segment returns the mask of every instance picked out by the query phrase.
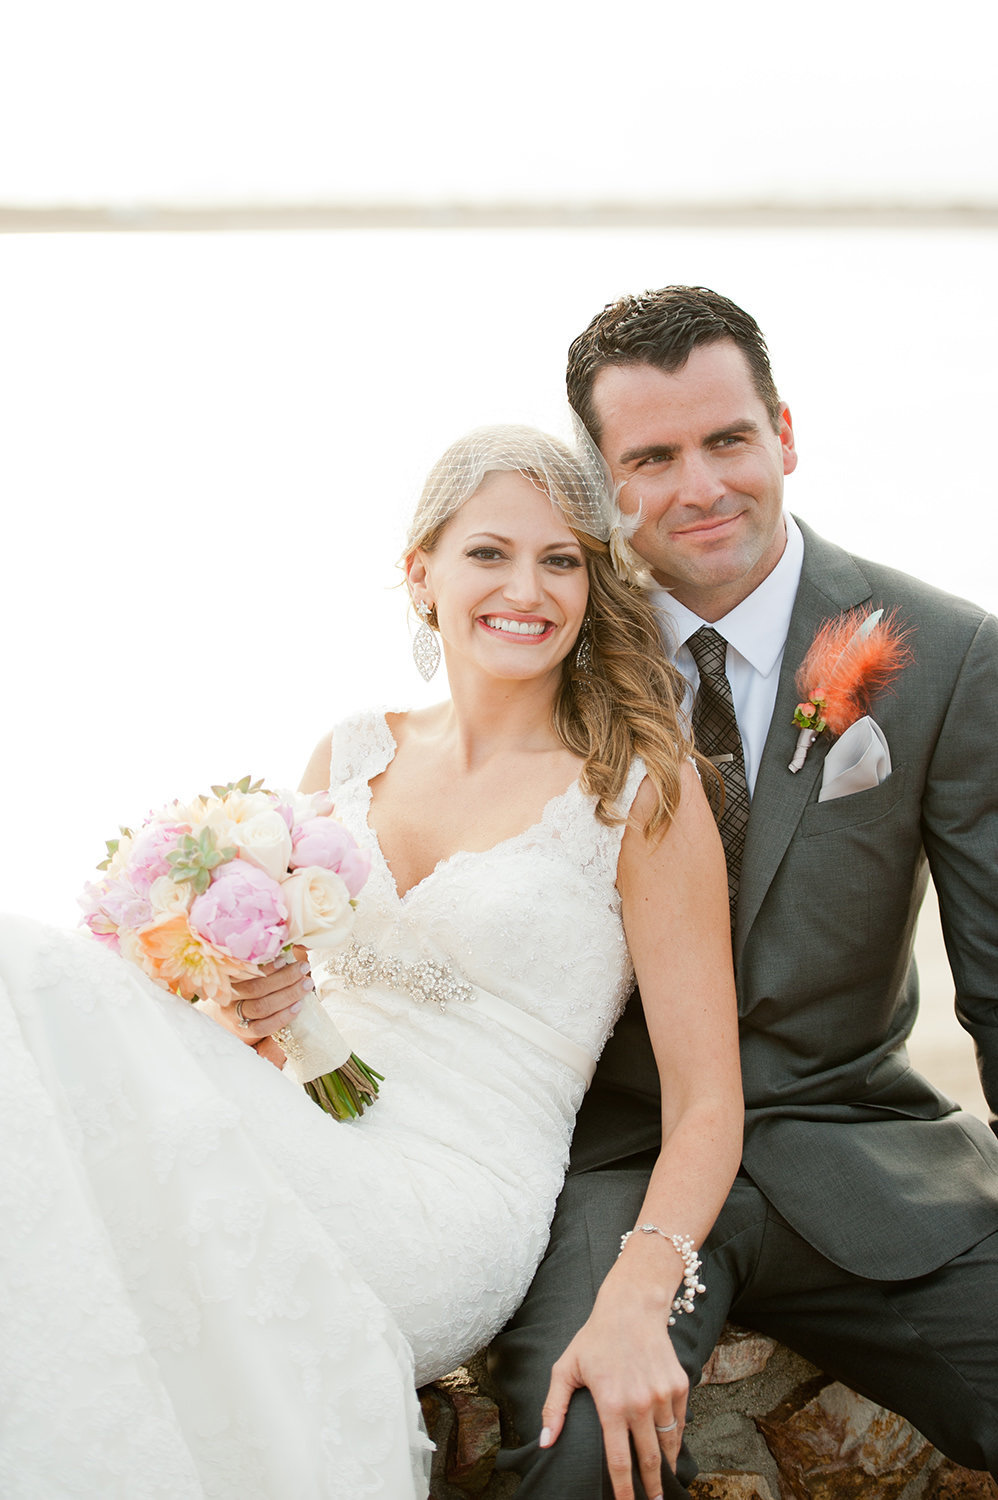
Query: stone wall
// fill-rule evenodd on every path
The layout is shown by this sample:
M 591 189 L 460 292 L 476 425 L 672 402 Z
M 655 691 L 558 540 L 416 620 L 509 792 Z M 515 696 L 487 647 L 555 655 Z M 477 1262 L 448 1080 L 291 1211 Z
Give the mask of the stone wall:
M 691 1399 L 687 1440 L 702 1470 L 690 1491 L 695 1500 L 910 1500 L 998 1500 L 998 1484 L 987 1475 L 964 1469 L 943 1458 L 909 1423 L 828 1378 L 801 1357 L 759 1335 L 728 1326 Z M 436 1444 L 431 1500 L 514 1500 L 517 1482 L 492 1471 L 501 1436 L 501 1416 L 489 1388 L 483 1359 L 420 1392 L 428 1428 Z

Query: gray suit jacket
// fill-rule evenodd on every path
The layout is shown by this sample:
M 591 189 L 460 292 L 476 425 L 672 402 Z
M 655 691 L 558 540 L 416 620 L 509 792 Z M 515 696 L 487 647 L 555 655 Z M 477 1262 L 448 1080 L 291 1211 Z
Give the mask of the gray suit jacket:
M 896 571 L 852 557 L 803 526 L 805 553 L 774 712 L 754 793 L 740 883 L 735 942 L 746 1119 L 744 1168 L 787 1220 L 828 1258 L 857 1274 L 889 1280 L 923 1275 L 998 1227 L 998 1142 L 983 1123 L 964 1113 L 911 1068 L 904 1048 L 919 1002 L 911 945 L 929 866 L 938 892 L 959 1017 L 973 1037 L 990 1110 L 998 1106 L 998 620 Z M 879 787 L 820 804 L 817 799 L 829 736 L 820 737 L 797 776 L 787 770 L 795 743 L 796 669 L 821 623 L 855 606 L 895 608 L 910 630 L 914 660 L 871 708 L 890 745 L 893 771 Z M 571 1170 L 590 1170 L 657 1149 L 660 1125 L 657 1073 L 638 999 L 634 997 L 607 1048 L 577 1124 Z

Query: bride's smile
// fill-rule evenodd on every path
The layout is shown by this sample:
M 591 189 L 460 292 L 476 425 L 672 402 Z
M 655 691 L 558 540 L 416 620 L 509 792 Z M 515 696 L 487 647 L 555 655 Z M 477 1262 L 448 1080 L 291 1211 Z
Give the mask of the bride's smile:
M 480 622 L 485 628 L 534 640 L 547 633 L 554 628 L 549 621 L 541 619 L 536 620 L 506 616 L 491 615 L 482 617 Z

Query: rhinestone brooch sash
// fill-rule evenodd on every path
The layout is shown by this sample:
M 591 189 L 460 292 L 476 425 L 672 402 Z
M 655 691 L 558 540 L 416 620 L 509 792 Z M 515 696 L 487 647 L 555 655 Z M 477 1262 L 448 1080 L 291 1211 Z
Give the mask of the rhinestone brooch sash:
M 474 993 L 473 987 L 445 965 L 429 960 L 406 963 L 397 958 L 383 956 L 370 946 L 353 943 L 347 948 L 331 955 L 322 962 L 320 969 L 330 975 L 343 979 L 360 989 L 377 983 L 406 992 L 418 1003 L 433 1002 L 444 1012 L 449 1001 L 470 1001 Z

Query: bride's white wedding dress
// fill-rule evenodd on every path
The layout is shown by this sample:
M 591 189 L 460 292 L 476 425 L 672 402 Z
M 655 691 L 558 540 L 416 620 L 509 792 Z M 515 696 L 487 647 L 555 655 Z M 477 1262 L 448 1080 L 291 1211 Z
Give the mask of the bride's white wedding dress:
M 428 1448 L 414 1386 L 450 1370 L 486 1342 L 519 1304 L 543 1250 L 587 1071 L 619 1014 L 633 981 L 614 883 L 622 830 L 602 827 L 577 783 L 548 803 L 538 824 L 484 853 L 456 853 L 401 898 L 367 821 L 369 781 L 388 765 L 396 747 L 382 715 L 365 715 L 337 731 L 331 777 L 338 815 L 373 856 L 350 951 L 319 990 L 354 1049 L 386 1076 L 378 1103 L 358 1121 L 341 1124 L 324 1115 L 298 1087 L 194 1008 L 162 991 L 90 938 L 8 918 L 0 926 L 0 1307 L 0 1492 L 9 1500 L 304 1497 L 425 1496 Z M 628 807 L 644 772 L 635 762 L 621 805 Z

